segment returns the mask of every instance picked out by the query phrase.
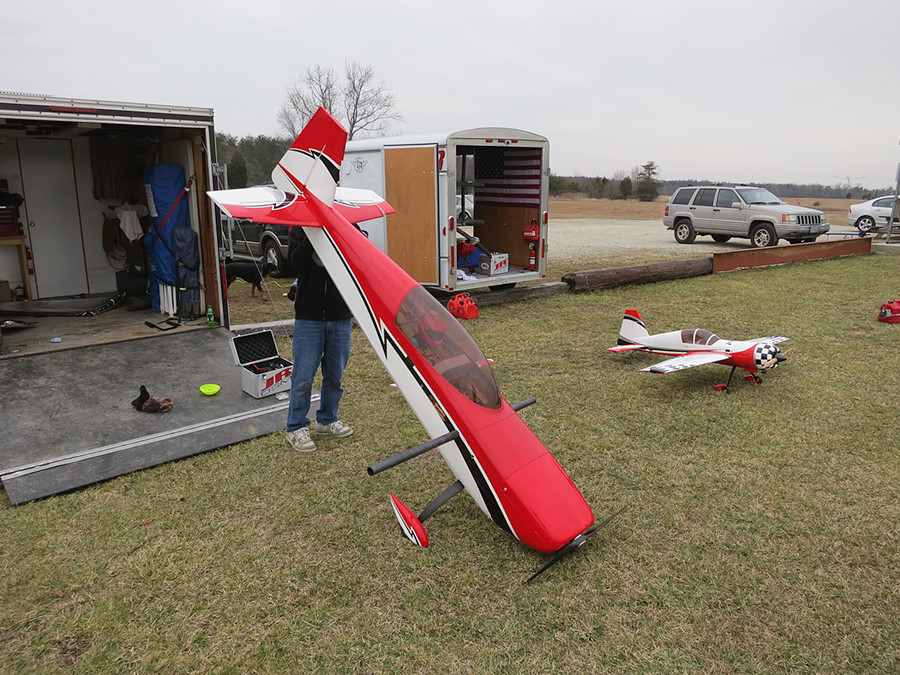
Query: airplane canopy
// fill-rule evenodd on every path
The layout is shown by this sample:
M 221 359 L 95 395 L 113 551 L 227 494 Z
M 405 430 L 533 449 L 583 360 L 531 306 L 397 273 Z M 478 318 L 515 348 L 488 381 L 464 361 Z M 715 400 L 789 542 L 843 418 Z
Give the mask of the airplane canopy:
M 502 399 L 490 365 L 478 346 L 465 329 L 438 301 L 421 286 L 415 286 L 405 297 L 398 310 L 395 320 L 396 324 L 413 345 L 444 379 L 467 398 L 484 407 L 495 410 L 501 407 Z
M 720 340 L 716 334 L 704 329 L 685 329 L 681 331 L 681 339 L 685 344 L 710 345 Z

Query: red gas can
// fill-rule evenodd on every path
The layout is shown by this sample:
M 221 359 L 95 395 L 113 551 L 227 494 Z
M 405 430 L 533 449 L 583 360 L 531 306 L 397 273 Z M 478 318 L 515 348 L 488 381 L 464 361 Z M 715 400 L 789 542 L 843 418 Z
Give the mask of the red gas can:
M 467 293 L 458 293 L 451 298 L 448 302 L 448 309 L 453 316 L 462 319 L 471 319 L 479 317 L 479 311 L 474 299 Z
M 878 317 L 878 320 L 884 322 L 894 324 L 900 323 L 900 300 L 893 300 L 895 301 L 885 303 L 881 306 Z

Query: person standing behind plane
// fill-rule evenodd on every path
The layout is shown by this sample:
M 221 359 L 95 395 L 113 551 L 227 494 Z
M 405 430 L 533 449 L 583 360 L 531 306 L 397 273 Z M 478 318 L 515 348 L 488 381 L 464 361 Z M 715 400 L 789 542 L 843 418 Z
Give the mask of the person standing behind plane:
M 309 453 L 317 448 L 309 433 L 342 438 L 351 435 L 353 430 L 338 419 L 339 404 L 343 391 L 341 384 L 343 373 L 349 358 L 351 342 L 352 314 L 315 252 L 310 241 L 301 227 L 292 227 L 290 231 L 288 255 L 291 266 L 297 271 L 299 280 L 294 301 L 295 319 L 292 347 L 293 365 L 286 431 L 287 440 L 296 450 Z M 320 404 L 313 424 L 308 416 L 310 407 L 313 380 L 320 365 L 322 372 L 322 386 Z

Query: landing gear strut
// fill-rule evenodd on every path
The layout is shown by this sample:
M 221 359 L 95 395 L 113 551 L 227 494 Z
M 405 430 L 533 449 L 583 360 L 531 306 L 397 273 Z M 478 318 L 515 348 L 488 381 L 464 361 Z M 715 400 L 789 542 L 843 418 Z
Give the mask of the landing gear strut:
M 719 391 L 723 391 L 726 393 L 731 393 L 730 385 L 737 366 L 733 366 L 726 384 L 722 384 L 714 385 L 714 388 Z M 759 385 L 763 381 L 757 373 L 753 372 L 754 373 L 746 373 L 743 378 L 749 382 L 752 381 Z

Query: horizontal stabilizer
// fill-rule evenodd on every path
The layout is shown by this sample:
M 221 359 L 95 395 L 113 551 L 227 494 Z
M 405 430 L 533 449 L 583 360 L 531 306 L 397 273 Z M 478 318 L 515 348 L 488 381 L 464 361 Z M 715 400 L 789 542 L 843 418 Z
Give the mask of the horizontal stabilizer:
M 628 344 L 624 345 L 619 345 L 608 349 L 605 351 L 616 352 L 622 352 L 627 351 L 645 349 L 644 345 L 636 344 Z
M 379 195 L 372 190 L 341 187 L 336 188 L 334 208 L 351 223 L 357 223 L 394 213 L 395 209 Z
M 278 224 L 318 226 L 313 217 L 307 214 L 306 200 L 301 196 L 287 194 L 283 191 L 269 186 L 256 186 L 247 188 L 212 191 L 208 192 L 209 196 L 225 213 L 234 218 L 251 220 L 255 222 Z M 372 190 L 337 187 L 334 208 L 350 222 L 357 223 L 394 213 L 394 208 Z
M 310 212 L 309 204 L 303 196 L 289 195 L 280 190 L 264 186 L 257 187 L 228 190 L 209 191 L 208 195 L 225 213 L 234 218 L 251 220 L 258 223 L 281 224 L 291 226 L 297 225 L 321 228 L 322 224 L 316 216 Z
M 206 194 L 226 213 L 233 218 L 252 219 L 261 213 L 269 213 L 274 208 L 286 206 L 294 199 L 294 195 L 288 196 L 282 191 L 272 187 L 264 186 L 256 186 L 245 188 L 211 191 Z

